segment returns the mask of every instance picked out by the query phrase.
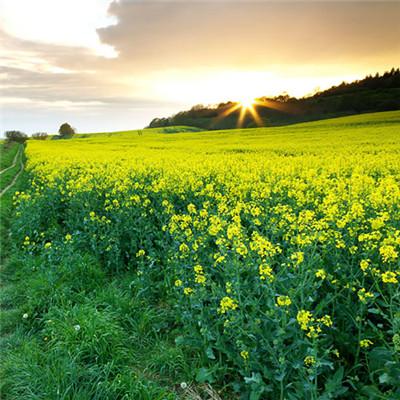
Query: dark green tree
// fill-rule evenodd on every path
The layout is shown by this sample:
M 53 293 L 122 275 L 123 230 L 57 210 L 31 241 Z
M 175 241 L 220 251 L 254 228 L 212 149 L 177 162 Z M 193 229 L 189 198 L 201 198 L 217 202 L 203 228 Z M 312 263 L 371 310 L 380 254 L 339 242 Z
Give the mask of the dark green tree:
M 60 127 L 58 133 L 59 131 L 59 135 L 63 138 L 67 138 L 72 136 L 76 133 L 74 128 L 69 124 L 67 123 L 63 123 Z
M 32 139 L 39 140 L 46 140 L 48 138 L 48 134 L 45 132 L 37 132 L 33 134 L 32 135 Z
M 28 138 L 28 136 L 24 133 L 20 131 L 12 130 L 10 131 L 5 132 L 5 134 L 7 141 L 12 142 L 25 143 L 25 142 Z

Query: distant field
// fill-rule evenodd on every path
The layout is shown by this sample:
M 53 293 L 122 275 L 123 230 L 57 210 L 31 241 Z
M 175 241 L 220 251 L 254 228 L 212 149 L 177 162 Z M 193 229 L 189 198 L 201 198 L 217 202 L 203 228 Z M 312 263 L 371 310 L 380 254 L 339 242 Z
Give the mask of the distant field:
M 223 399 L 399 399 L 400 353 L 400 111 L 346 117 L 283 127 L 191 132 L 187 127 L 79 135 L 69 140 L 29 141 L 26 152 L 32 187 L 16 196 L 17 215 L 12 230 L 24 283 L 18 298 L 21 311 L 27 315 L 18 326 L 26 334 L 7 359 L 2 379 L 10 398 L 47 398 L 190 399 L 210 391 Z M 32 391 L 36 397 L 25 397 Z

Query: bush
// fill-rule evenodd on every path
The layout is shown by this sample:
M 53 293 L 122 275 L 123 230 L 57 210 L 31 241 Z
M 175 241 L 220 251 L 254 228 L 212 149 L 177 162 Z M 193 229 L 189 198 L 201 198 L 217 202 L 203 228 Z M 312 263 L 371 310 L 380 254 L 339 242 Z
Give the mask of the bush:
M 9 142 L 25 143 L 25 142 L 28 138 L 28 136 L 24 133 L 20 131 L 13 130 L 11 131 L 6 131 L 5 134 L 6 137 Z
M 37 140 L 46 140 L 48 138 L 48 134 L 45 132 L 39 132 L 32 134 L 32 139 Z

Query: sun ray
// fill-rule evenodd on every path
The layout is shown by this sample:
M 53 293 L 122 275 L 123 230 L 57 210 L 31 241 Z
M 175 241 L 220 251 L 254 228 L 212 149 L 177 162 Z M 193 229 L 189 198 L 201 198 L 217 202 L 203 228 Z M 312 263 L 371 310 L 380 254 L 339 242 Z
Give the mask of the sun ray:
M 228 107 L 219 115 L 214 119 L 213 126 L 217 125 L 220 121 L 235 112 L 239 111 L 238 119 L 237 124 L 237 128 L 242 127 L 244 122 L 247 115 L 250 115 L 251 117 L 258 126 L 264 126 L 265 122 L 260 116 L 257 110 L 258 107 L 262 107 L 276 110 L 289 113 L 294 113 L 295 111 L 293 106 L 291 106 L 283 101 L 273 100 L 274 99 L 260 98 L 256 99 L 248 96 L 244 96 L 241 100 L 234 103 L 229 107 Z
M 237 127 L 240 128 L 242 127 L 244 119 L 246 115 L 247 108 L 242 106 L 241 107 L 240 112 L 237 124 Z

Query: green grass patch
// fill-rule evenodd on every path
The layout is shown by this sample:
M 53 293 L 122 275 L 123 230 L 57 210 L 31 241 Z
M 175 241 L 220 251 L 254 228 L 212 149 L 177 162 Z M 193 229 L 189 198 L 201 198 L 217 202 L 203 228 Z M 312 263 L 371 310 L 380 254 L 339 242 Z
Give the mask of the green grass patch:
M 19 146 L 17 143 L 4 141 L 0 143 L 0 169 L 2 170 L 6 168 L 11 165 L 14 158 L 18 150 L 20 145 Z

